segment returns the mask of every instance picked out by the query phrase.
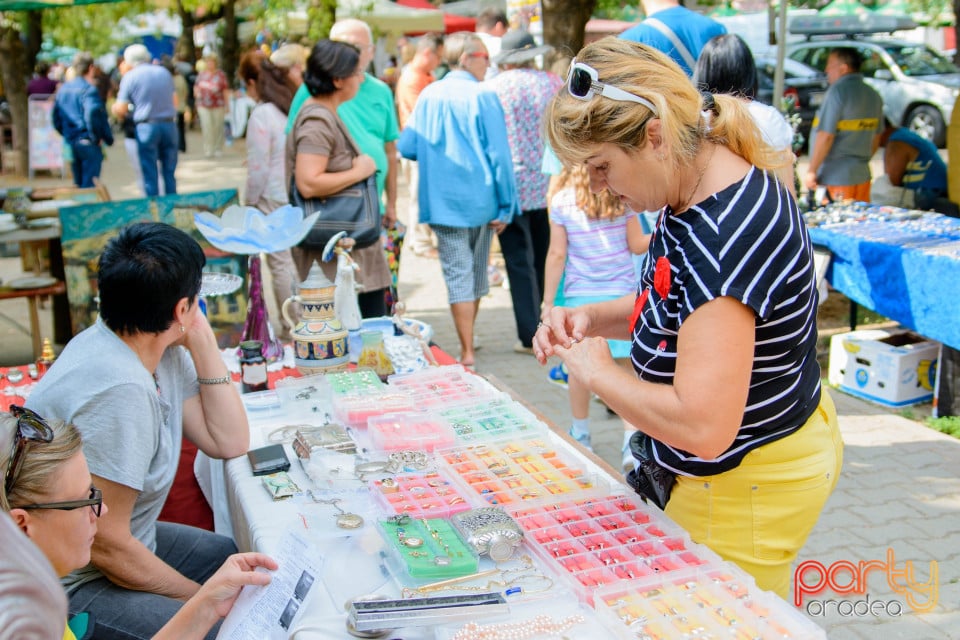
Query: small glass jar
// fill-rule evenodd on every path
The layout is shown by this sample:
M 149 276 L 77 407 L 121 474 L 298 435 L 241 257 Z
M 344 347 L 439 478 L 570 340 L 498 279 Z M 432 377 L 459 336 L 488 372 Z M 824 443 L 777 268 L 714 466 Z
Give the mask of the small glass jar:
M 247 393 L 268 390 L 267 364 L 263 352 L 263 343 L 257 339 L 240 342 L 241 356 L 239 360 L 241 372 L 241 383 L 242 393 Z
M 362 347 L 357 364 L 358 368 L 368 368 L 374 370 L 383 381 L 390 375 L 394 373 L 394 368 L 385 350 L 382 331 L 377 330 L 366 330 L 360 332 Z

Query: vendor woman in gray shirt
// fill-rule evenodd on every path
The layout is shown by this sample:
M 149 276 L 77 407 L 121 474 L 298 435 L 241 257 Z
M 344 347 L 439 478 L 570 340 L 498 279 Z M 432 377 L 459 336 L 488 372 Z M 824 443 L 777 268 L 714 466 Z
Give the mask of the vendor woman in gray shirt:
M 100 319 L 72 339 L 30 396 L 28 406 L 39 413 L 74 423 L 83 435 L 85 453 L 95 485 L 102 490 L 105 509 L 93 545 L 90 565 L 63 578 L 70 598 L 70 612 L 92 612 L 98 638 L 151 638 L 237 548 L 229 538 L 183 525 L 156 521 L 177 471 L 183 434 L 212 458 L 232 458 L 246 453 L 249 443 L 249 428 L 239 393 L 230 380 L 211 327 L 199 309 L 197 300 L 205 258 L 199 245 L 184 232 L 163 223 L 137 223 L 125 228 L 108 244 L 99 261 Z

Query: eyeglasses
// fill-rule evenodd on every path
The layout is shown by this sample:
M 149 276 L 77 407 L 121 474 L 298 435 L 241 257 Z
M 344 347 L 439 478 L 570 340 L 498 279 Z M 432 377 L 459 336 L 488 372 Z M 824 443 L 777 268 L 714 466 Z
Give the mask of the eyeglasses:
M 10 405 L 10 412 L 17 420 L 17 427 L 11 452 L 7 465 L 4 482 L 4 491 L 8 494 L 18 478 L 27 444 L 31 442 L 37 442 L 50 443 L 54 437 L 54 432 L 44 419 L 30 409 L 15 405 Z
M 40 509 L 61 510 L 68 511 L 90 506 L 96 516 L 100 517 L 102 509 L 102 492 L 95 487 L 91 486 L 89 498 L 81 500 L 67 501 L 47 503 L 38 503 L 21 506 L 16 508 L 28 510 L 35 509 Z
M 465 54 L 468 58 L 481 58 L 485 60 L 489 61 L 489 54 L 486 52 L 475 52 L 471 53 Z
M 597 71 L 584 63 L 574 61 L 571 66 L 566 83 L 568 91 L 574 98 L 584 101 L 591 100 L 596 94 L 617 101 L 638 103 L 652 111 L 654 117 L 658 117 L 658 111 L 654 104 L 647 99 L 620 89 L 612 85 L 599 82 Z

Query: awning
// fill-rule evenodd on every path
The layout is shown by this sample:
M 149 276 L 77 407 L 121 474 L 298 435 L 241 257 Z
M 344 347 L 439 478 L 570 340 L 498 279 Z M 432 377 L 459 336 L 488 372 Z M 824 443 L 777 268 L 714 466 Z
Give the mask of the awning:
M 0 0 L 0 11 L 10 11 L 33 10 L 65 7 L 123 1 L 125 0 Z
M 466 16 L 443 12 L 443 19 L 444 26 L 443 31 L 448 34 L 460 31 L 474 31 L 476 26 L 476 17 Z M 435 10 L 438 8 L 426 0 L 397 0 L 398 5 L 420 9 L 429 10 Z

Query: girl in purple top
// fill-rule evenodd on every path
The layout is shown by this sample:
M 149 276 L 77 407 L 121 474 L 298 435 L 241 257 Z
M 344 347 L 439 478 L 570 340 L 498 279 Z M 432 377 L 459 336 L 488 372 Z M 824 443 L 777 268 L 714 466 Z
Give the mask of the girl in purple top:
M 591 193 L 585 164 L 564 169 L 559 177 L 558 190 L 550 200 L 551 235 L 545 268 L 544 300 L 541 317 L 547 317 L 552 309 L 560 281 L 563 276 L 564 307 L 577 307 L 591 303 L 615 299 L 637 290 L 632 253 L 645 253 L 649 238 L 641 231 L 636 215 L 626 210 L 620 199 L 605 191 L 600 194 Z M 590 391 L 575 376 L 569 376 L 567 381 L 572 420 L 570 435 L 586 448 L 590 449 L 589 414 Z M 630 369 L 630 342 L 618 340 L 607 340 L 612 355 L 625 368 Z M 625 442 L 635 429 L 625 422 Z

